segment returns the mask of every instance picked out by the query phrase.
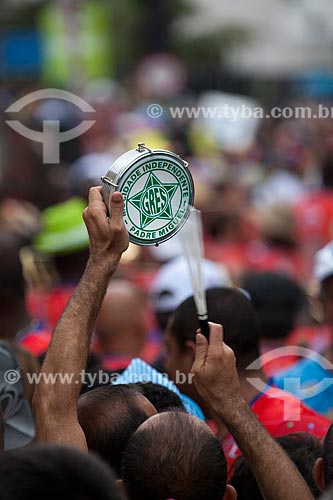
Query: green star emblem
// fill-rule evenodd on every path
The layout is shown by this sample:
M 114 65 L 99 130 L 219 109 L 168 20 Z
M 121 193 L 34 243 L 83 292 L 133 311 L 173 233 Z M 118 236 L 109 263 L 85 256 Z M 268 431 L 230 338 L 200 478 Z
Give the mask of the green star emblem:
M 150 173 L 145 184 L 143 189 L 128 200 L 130 204 L 134 206 L 140 213 L 140 223 L 142 230 L 157 219 L 173 220 L 173 215 L 172 210 L 171 201 L 178 187 L 178 183 L 162 183 L 155 174 Z

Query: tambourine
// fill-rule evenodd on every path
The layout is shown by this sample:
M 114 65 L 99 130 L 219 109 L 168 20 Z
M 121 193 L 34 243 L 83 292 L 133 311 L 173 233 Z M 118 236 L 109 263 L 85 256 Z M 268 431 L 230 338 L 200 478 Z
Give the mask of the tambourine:
M 194 199 L 194 189 L 193 180 L 188 168 L 188 163 L 172 152 L 160 149 L 151 150 L 141 142 L 137 148 L 126 152 L 115 161 L 104 177 L 102 177 L 104 200 L 110 212 L 110 199 L 113 191 L 120 191 L 123 195 L 125 204 L 124 213 L 124 222 L 129 234 L 129 238 L 132 243 L 145 246 L 150 245 L 157 245 L 169 239 L 177 233 L 188 219 Z

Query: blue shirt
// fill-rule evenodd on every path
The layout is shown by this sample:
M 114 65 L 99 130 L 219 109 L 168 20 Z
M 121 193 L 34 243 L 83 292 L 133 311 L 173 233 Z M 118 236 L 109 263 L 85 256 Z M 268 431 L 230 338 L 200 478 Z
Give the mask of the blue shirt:
M 303 401 L 303 403 L 318 412 L 332 419 L 333 419 L 333 372 L 322 366 L 320 360 L 304 358 L 287 369 L 277 373 L 269 382 L 280 388 L 287 390 Z

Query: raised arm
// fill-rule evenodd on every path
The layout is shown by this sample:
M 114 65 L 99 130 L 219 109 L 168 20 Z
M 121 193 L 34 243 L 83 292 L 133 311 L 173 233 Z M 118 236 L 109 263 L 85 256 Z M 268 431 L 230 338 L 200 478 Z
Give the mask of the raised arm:
M 41 378 L 34 395 L 33 405 L 36 421 L 36 437 L 38 441 L 66 444 L 76 446 L 83 449 L 87 449 L 86 439 L 78 421 L 77 412 L 77 404 L 82 384 L 82 374 L 86 366 L 93 326 L 102 303 L 110 278 L 116 269 L 122 254 L 128 248 L 128 234 L 124 225 L 123 218 L 124 201 L 120 192 L 114 192 L 111 201 L 111 218 L 107 217 L 107 212 L 102 197 L 101 188 L 95 187 L 90 190 L 88 207 L 84 210 L 83 217 L 89 234 L 90 246 L 90 256 L 83 276 L 60 319 L 55 329 L 51 343 L 41 370 Z
M 201 396 L 208 402 L 217 415 L 225 424 L 237 443 L 254 474 L 263 496 L 267 500 L 309 500 L 313 497 L 305 482 L 293 463 L 278 444 L 265 430 L 240 394 L 238 377 L 236 367 L 236 360 L 233 352 L 223 341 L 223 331 L 222 326 L 210 323 L 210 342 L 200 333 L 196 336 L 196 355 L 192 370 L 196 387 Z

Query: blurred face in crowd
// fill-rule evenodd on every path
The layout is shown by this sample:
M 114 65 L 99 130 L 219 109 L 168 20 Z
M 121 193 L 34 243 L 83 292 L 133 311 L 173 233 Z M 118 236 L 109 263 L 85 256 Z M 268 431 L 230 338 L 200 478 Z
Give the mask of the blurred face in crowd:
M 95 326 L 95 334 L 102 352 L 108 353 L 109 352 L 127 354 L 134 356 L 138 356 L 144 344 L 148 327 L 147 322 L 147 305 L 143 293 L 128 281 L 119 279 L 112 280 L 112 285 L 108 290 L 103 301 Z
M 191 397 L 197 394 L 194 385 L 189 382 L 188 374 L 190 374 L 194 359 L 195 351 L 195 343 L 190 340 L 186 341 L 185 345 L 181 347 L 174 336 L 171 333 L 171 319 L 166 329 L 164 336 L 164 341 L 166 354 L 165 367 L 169 377 L 172 380 L 176 383 L 181 391 Z

